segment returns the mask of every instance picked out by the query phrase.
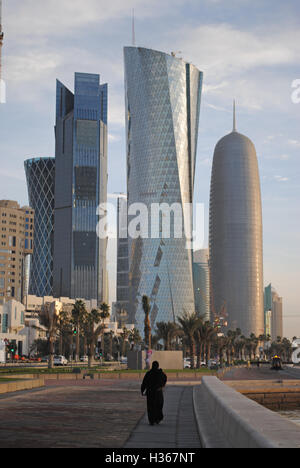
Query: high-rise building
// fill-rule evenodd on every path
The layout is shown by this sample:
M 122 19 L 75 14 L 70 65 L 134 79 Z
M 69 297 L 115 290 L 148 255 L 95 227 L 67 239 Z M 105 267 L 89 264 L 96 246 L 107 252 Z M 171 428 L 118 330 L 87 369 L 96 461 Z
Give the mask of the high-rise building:
M 54 230 L 54 195 L 55 173 L 55 158 L 33 158 L 25 161 L 24 165 L 26 174 L 29 204 L 35 211 L 34 251 L 31 257 L 30 266 L 29 295 L 35 295 L 39 297 L 50 296 L 53 294 L 53 252 Z
M 98 221 L 97 209 L 100 204 L 107 202 L 107 105 L 108 93 L 106 84 L 100 85 L 100 76 L 95 74 L 76 73 L 74 94 L 58 81 L 56 97 L 56 124 L 55 128 L 56 142 L 55 169 L 55 208 L 53 294 L 57 297 L 63 296 L 72 298 L 95 299 L 99 302 L 107 300 L 107 284 L 106 261 L 107 239 L 98 238 L 96 230 Z
M 203 318 L 204 321 L 210 321 L 210 284 L 209 261 L 209 249 L 200 249 L 202 250 L 195 251 L 193 255 L 193 277 L 194 283 L 195 305 L 195 309 L 198 316 Z
M 164 204 L 170 207 L 175 203 L 180 206 L 183 217 L 183 225 L 189 228 L 192 224 L 192 215 L 182 211 L 183 206 L 193 202 L 194 179 L 203 73 L 193 65 L 184 61 L 173 54 L 169 55 L 158 51 L 137 47 L 124 47 L 125 69 L 126 128 L 127 136 L 127 182 L 129 211 L 138 202 L 144 205 L 150 215 L 152 204 Z M 142 296 L 146 295 L 150 298 L 151 310 L 150 316 L 152 328 L 159 321 L 174 321 L 186 311 L 195 311 L 192 268 L 192 250 L 186 248 L 186 237 L 183 231 L 180 236 L 175 235 L 175 220 L 171 214 L 170 229 L 170 237 L 164 235 L 161 228 L 163 220 L 160 215 L 159 228 L 159 235 L 141 236 L 133 239 L 129 231 L 129 250 L 130 322 L 135 323 L 142 333 L 144 329 L 144 313 L 142 307 Z
M 276 341 L 278 337 L 283 338 L 283 301 L 271 284 L 264 288 L 264 299 L 265 321 L 265 333 L 270 335 L 272 341 Z
M 34 218 L 34 210 L 29 207 L 20 207 L 18 203 L 14 201 L 1 200 L 0 203 L 0 289 L 0 304 L 13 298 L 17 301 L 21 302 L 26 293 L 26 277 L 25 270 L 26 256 L 33 254 Z
M 128 280 L 129 269 L 128 246 L 127 223 L 127 200 L 124 196 L 120 195 L 117 200 L 117 294 L 115 307 L 117 316 L 122 314 L 126 319 L 128 318 L 129 304 L 129 285 Z
M 210 263 L 212 299 L 215 314 L 219 314 L 222 310 L 226 310 L 229 329 L 240 328 L 243 334 L 248 337 L 252 332 L 258 336 L 264 333 L 263 278 L 262 212 L 260 182 L 257 158 L 255 148 L 250 139 L 236 131 L 234 110 L 234 127 L 232 132 L 217 143 L 214 154 L 211 183 L 210 214 Z

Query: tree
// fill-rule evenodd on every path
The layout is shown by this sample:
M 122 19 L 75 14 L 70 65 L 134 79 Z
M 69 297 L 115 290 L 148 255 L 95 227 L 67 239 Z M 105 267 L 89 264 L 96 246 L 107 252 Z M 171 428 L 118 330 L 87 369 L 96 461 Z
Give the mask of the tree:
M 100 316 L 103 322 L 103 325 L 106 319 L 110 317 L 110 306 L 108 304 L 104 303 L 103 302 L 100 306 Z
M 130 330 L 125 327 L 123 327 L 123 329 L 120 335 L 122 339 L 121 354 L 123 356 L 127 355 L 126 354 L 126 343 L 128 340 L 129 335 L 130 337 Z
M 179 334 L 180 332 L 179 328 L 177 324 L 173 322 L 158 322 L 156 325 L 156 334 L 159 340 L 163 340 L 164 344 L 164 349 L 167 350 L 171 350 L 172 348 L 172 340 L 175 336 Z
M 188 346 L 190 351 L 191 364 L 191 368 L 194 369 L 195 365 L 194 361 L 195 357 L 195 332 L 201 323 L 201 319 L 194 313 L 189 314 L 185 311 L 181 318 L 180 316 L 178 320 L 181 329 L 187 341 Z
M 129 341 L 135 345 L 136 345 L 142 342 L 142 338 L 138 329 L 136 328 L 135 328 L 130 332 L 129 337 Z
M 49 355 L 48 368 L 51 369 L 54 367 L 54 344 L 58 333 L 60 322 L 61 304 L 55 302 L 49 305 L 45 305 L 40 313 L 40 325 L 44 327 L 47 331 L 47 336 L 49 347 Z M 34 326 L 34 328 L 40 328 L 35 326 Z
M 98 338 L 102 331 L 103 331 L 104 325 L 101 320 L 101 313 L 98 309 L 93 309 L 90 313 L 86 313 L 83 321 L 81 326 L 82 326 L 83 333 L 86 340 L 88 352 L 88 367 L 91 367 L 94 359 L 95 353 L 95 349 Z
M 75 340 L 76 342 L 75 361 L 79 361 L 80 355 L 79 357 L 80 349 L 80 338 L 81 326 L 85 318 L 87 312 L 85 304 L 82 300 L 77 300 L 74 305 L 72 312 L 72 322 L 74 326 Z
M 201 325 L 201 337 L 204 343 L 205 349 L 205 359 L 207 367 L 210 359 L 211 353 L 211 349 L 212 343 L 215 338 L 217 335 L 217 328 L 212 325 L 209 321 L 206 321 L 205 323 Z

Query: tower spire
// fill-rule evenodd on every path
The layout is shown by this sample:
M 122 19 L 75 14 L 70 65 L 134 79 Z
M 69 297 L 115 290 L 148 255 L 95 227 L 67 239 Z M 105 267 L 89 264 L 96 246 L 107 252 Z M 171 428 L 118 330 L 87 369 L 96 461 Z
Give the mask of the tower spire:
M 236 102 L 237 101 L 233 100 L 233 132 L 234 132 L 238 131 L 236 129 Z
M 135 21 L 134 8 L 132 11 L 132 45 L 134 48 L 136 44 L 135 37 Z

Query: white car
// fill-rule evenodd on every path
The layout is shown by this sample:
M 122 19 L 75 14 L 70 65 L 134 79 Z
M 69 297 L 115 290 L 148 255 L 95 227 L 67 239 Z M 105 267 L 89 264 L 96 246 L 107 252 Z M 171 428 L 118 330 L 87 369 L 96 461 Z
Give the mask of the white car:
M 86 356 L 82 356 L 80 359 L 81 362 L 88 362 L 88 356 L 84 355 Z
M 68 364 L 68 361 L 64 356 L 60 355 L 59 356 L 55 356 L 54 359 L 54 365 L 60 366 L 64 366 Z

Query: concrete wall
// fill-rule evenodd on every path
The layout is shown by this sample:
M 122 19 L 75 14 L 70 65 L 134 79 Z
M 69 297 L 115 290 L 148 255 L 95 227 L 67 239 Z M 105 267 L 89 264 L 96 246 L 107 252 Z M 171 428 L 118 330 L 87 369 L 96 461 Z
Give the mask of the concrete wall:
M 26 379 L 6 382 L 4 381 L 0 383 L 0 394 L 2 394 L 20 391 L 27 390 L 31 390 L 36 388 L 40 388 L 45 386 L 44 379 L 42 378 L 34 378 L 32 379 Z
M 182 351 L 153 351 L 150 361 L 150 366 L 153 361 L 158 361 L 162 369 L 168 370 L 179 369 L 177 370 L 183 369 L 183 355 Z M 134 369 L 141 370 L 146 368 L 146 351 L 129 351 L 127 355 L 128 361 L 128 369 Z
M 300 448 L 300 428 L 292 422 L 271 411 L 242 395 L 219 380 L 215 377 L 203 377 L 201 389 L 194 387 L 194 401 L 195 413 L 202 442 L 205 448 L 218 448 L 218 445 L 213 446 L 213 436 L 210 440 L 211 446 L 206 444 L 205 430 L 210 428 L 205 426 L 205 418 L 202 412 L 205 407 L 206 415 L 206 420 L 209 421 L 209 426 L 217 428 L 227 446 L 234 448 Z

